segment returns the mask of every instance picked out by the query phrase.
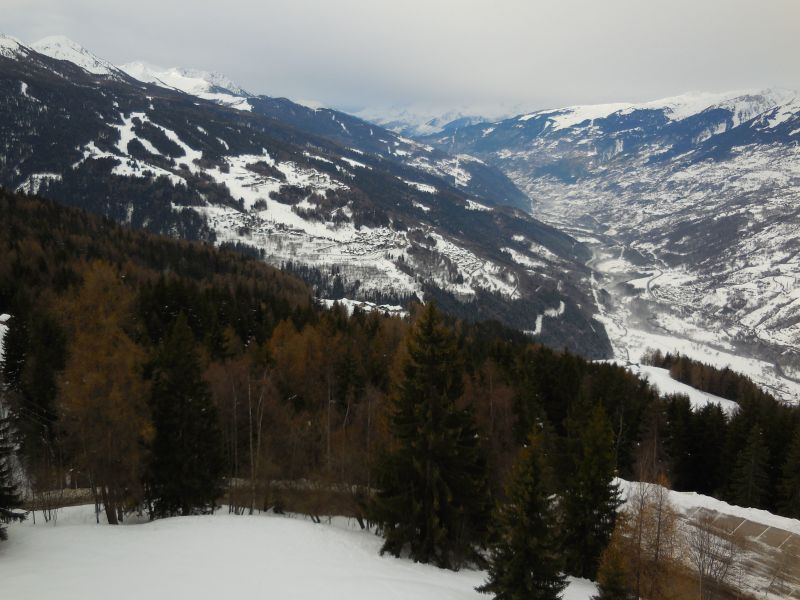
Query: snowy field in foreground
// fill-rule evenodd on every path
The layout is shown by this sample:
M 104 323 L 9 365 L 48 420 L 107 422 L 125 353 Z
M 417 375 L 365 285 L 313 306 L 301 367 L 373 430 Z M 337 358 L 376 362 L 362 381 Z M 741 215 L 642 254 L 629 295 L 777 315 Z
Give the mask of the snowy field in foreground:
M 26 600 L 89 600 L 100 599 L 131 600 L 251 598 L 312 600 L 321 599 L 378 600 L 383 599 L 446 600 L 489 599 L 473 590 L 484 581 L 484 572 L 470 571 L 452 572 L 378 554 L 382 539 L 341 519 L 318 525 L 301 519 L 275 516 L 243 516 L 183 517 L 116 527 L 95 524 L 92 505 L 61 510 L 56 524 L 30 523 L 9 526 L 9 541 L 0 545 L 0 577 L 3 599 Z M 564 596 L 565 600 L 587 600 L 596 590 L 588 581 L 573 580 Z

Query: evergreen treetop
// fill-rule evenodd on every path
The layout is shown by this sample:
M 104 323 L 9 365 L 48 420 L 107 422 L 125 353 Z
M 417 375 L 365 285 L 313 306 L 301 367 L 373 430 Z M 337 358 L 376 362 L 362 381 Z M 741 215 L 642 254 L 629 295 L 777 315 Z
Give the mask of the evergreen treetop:
M 597 403 L 591 411 L 588 418 L 574 418 L 570 424 L 571 434 L 568 446 L 570 469 L 561 501 L 561 521 L 567 573 L 580 577 L 595 579 L 601 553 L 608 543 L 613 532 L 618 508 L 621 503 L 618 485 L 613 481 L 615 476 L 614 443 L 613 432 L 602 404 Z
M 490 510 L 485 458 L 471 411 L 455 405 L 463 389 L 463 370 L 452 331 L 446 327 L 434 306 L 430 304 L 424 308 L 407 340 L 407 352 L 390 419 L 390 428 L 396 443 L 395 448 L 385 454 L 377 470 L 378 491 L 373 507 L 374 517 L 386 538 L 382 551 L 400 555 L 407 547 L 413 560 L 432 563 L 445 568 L 458 568 L 467 562 L 479 560 L 476 549 L 485 539 Z
M 557 600 L 566 586 L 565 576 L 561 573 L 562 564 L 557 536 L 557 522 L 551 492 L 547 483 L 549 479 L 545 457 L 545 446 L 541 433 L 531 437 L 528 445 L 521 450 L 512 473 L 512 479 L 507 491 L 507 501 L 496 508 L 497 541 L 491 546 L 488 581 L 477 590 L 492 595 L 498 600 Z
M 186 515 L 212 510 L 222 493 L 222 480 L 224 460 L 217 412 L 211 401 L 207 383 L 202 378 L 202 364 L 195 348 L 195 340 L 185 317 L 182 313 L 175 322 L 159 349 L 153 364 L 154 368 L 151 397 L 151 405 L 155 435 L 153 445 L 149 492 L 154 516 Z

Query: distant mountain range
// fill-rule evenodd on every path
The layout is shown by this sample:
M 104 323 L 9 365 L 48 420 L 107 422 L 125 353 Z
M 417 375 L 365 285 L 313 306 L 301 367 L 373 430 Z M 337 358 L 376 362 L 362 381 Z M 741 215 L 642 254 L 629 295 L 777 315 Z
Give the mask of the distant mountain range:
M 709 361 L 715 351 L 753 356 L 767 361 L 761 369 L 788 381 L 800 381 L 800 101 L 793 90 L 769 89 L 718 94 L 694 93 L 647 103 L 621 103 L 537 111 L 494 122 L 478 123 L 421 138 L 444 151 L 469 153 L 502 170 L 533 199 L 533 215 L 569 233 L 595 250 L 595 265 L 606 276 L 602 284 L 616 299 L 609 308 L 627 316 L 612 339 L 619 355 L 631 345 L 633 327 L 662 336 L 661 344 L 680 337 L 717 350 L 705 353 Z M 786 397 L 793 395 L 783 390 L 772 390 Z
M 415 296 L 436 300 L 451 313 L 471 319 L 495 319 L 531 333 L 537 340 L 595 357 L 609 356 L 610 348 L 606 333 L 592 317 L 597 311 L 589 284 L 588 248 L 570 236 L 529 216 L 529 199 L 500 170 L 469 154 L 451 154 L 335 110 L 310 108 L 284 99 L 253 95 L 221 75 L 181 69 L 163 69 L 140 63 L 115 66 L 64 37 L 48 38 L 30 46 L 6 36 L 0 38 L 0 185 L 42 195 L 105 215 L 132 226 L 181 237 L 231 245 L 300 274 L 325 298 L 347 297 L 396 304 Z
M 501 119 L 515 113 L 514 108 L 490 108 L 476 107 L 446 108 L 416 104 L 403 105 L 386 107 L 368 107 L 352 112 L 355 116 L 405 136 L 412 137 L 418 137 L 443 133 L 457 128 L 484 122 Z
M 370 121 L 331 109 L 251 93 L 221 74 L 137 63 L 115 66 L 64 37 L 48 38 L 29 46 L 9 37 L 0 37 L 0 185 L 53 197 L 153 231 L 233 245 L 304 275 L 321 296 L 400 304 L 413 297 L 433 298 L 453 313 L 468 318 L 494 318 L 530 333 L 537 340 L 592 356 L 638 359 L 648 341 L 662 346 L 683 340 L 704 347 L 705 357 L 742 355 L 754 358 L 752 375 L 786 398 L 800 374 L 800 103 L 795 92 L 777 89 L 726 93 L 693 93 L 657 101 L 565 107 L 485 121 L 458 110 L 438 115 L 416 107 L 359 113 Z

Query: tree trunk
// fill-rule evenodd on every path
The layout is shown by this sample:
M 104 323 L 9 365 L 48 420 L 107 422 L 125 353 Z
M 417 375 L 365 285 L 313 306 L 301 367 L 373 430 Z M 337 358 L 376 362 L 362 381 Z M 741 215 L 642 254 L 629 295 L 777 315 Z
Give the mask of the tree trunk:
M 101 486 L 101 491 L 103 503 L 107 519 L 109 525 L 117 525 L 118 523 L 116 506 L 111 494 L 106 486 Z

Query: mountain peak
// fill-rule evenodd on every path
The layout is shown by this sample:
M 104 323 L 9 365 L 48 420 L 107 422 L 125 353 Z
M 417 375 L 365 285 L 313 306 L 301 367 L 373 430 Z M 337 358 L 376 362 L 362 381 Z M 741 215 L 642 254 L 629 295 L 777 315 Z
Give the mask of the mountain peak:
M 16 38 L 12 36 L 0 33 L 0 56 L 7 58 L 16 58 L 26 48 L 22 42 Z
M 34 50 L 51 58 L 70 62 L 95 75 L 117 75 L 119 71 L 114 65 L 96 56 L 74 41 L 64 36 L 58 35 L 44 38 L 31 45 Z
M 223 94 L 241 97 L 253 96 L 222 73 L 213 72 L 175 67 L 166 68 L 140 61 L 135 61 L 120 66 L 121 70 L 138 80 L 179 90 L 192 95 L 213 94 Z

